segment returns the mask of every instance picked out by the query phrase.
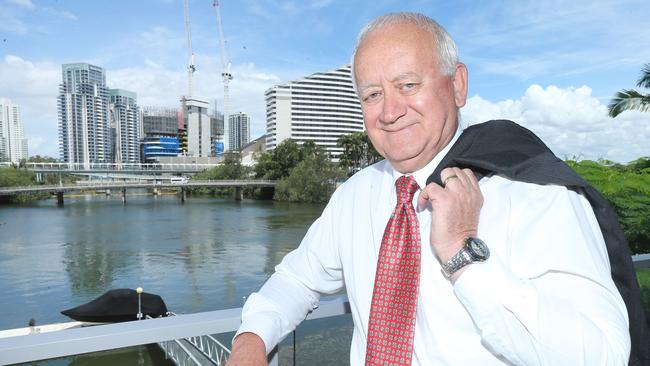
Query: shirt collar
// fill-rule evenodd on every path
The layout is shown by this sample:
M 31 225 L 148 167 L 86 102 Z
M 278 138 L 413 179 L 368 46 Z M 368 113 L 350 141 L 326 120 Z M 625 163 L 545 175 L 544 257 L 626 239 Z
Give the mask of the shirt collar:
M 405 175 L 412 175 L 418 184 L 421 189 L 426 186 L 426 182 L 428 178 L 434 171 L 438 165 L 451 148 L 455 143 L 459 137 L 462 132 L 462 130 L 459 125 L 454 136 L 450 142 L 437 154 L 434 157 L 429 163 L 422 168 L 410 174 Z M 403 174 L 392 167 L 392 165 L 388 164 L 392 170 L 393 186 L 399 177 L 405 174 Z

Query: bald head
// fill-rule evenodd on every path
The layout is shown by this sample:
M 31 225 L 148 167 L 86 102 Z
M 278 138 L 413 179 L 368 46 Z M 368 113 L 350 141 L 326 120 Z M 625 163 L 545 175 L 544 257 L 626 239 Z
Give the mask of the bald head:
M 355 74 L 355 57 L 360 47 L 369 35 L 373 33 L 393 26 L 406 25 L 413 25 L 420 29 L 429 33 L 438 57 L 436 61 L 442 74 L 450 76 L 455 72 L 458 61 L 458 52 L 454 41 L 442 26 L 432 19 L 422 14 L 407 12 L 400 12 L 398 13 L 390 13 L 376 18 L 369 23 L 360 31 L 352 57 L 351 63 L 352 67 L 352 77 L 355 88 L 357 88 Z

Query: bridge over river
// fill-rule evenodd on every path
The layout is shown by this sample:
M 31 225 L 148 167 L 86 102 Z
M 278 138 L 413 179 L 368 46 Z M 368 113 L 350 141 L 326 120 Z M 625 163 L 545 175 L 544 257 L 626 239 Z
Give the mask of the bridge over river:
M 246 187 L 275 187 L 277 181 L 267 180 L 193 180 L 183 182 L 178 182 L 157 180 L 153 182 L 149 181 L 92 181 L 82 184 L 58 185 L 37 185 L 17 187 L 0 187 L 0 196 L 9 196 L 28 193 L 49 193 L 56 195 L 58 204 L 63 206 L 63 197 L 64 193 L 68 193 L 90 191 L 121 191 L 123 201 L 126 202 L 126 189 L 151 189 L 155 192 L 161 189 L 176 189 L 180 191 L 181 195 L 181 200 L 184 201 L 187 189 L 193 188 L 210 187 L 224 187 L 235 188 L 235 199 L 242 199 L 242 189 Z

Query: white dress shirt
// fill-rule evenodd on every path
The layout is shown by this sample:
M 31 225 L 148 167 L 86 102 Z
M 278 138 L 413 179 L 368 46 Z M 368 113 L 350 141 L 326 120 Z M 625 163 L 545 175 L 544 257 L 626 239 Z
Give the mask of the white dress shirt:
M 571 365 L 627 365 L 630 350 L 627 311 L 610 275 L 610 264 L 602 235 L 590 205 L 583 196 L 559 186 L 547 186 L 511 181 L 497 175 L 479 181 L 484 200 L 480 215 L 478 235 L 490 248 L 491 256 L 485 263 L 470 264 L 453 285 L 443 275 L 429 243 L 432 211 L 428 208 L 418 212 L 422 243 L 421 273 L 415 329 L 413 365 Z M 298 248 L 287 255 L 277 267 L 276 271 L 260 290 L 249 297 L 243 309 L 242 324 L 238 332 L 254 332 L 263 339 L 268 352 L 300 323 L 319 301 L 319 293 L 332 294 L 345 287 L 350 303 L 354 329 L 350 353 L 350 365 L 364 365 L 366 338 L 377 260 L 384 229 L 396 203 L 395 181 L 401 176 L 386 160 L 358 172 L 337 190 L 320 217 L 312 225 Z M 458 136 L 458 132 L 453 141 L 427 166 L 413 174 L 421 188 Z

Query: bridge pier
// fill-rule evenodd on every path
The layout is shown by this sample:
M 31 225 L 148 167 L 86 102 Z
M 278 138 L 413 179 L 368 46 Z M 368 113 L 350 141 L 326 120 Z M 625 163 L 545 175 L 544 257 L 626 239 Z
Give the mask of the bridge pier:
M 180 198 L 181 199 L 181 203 L 184 203 L 186 199 L 187 191 L 185 187 L 181 187 Z
M 236 201 L 240 201 L 243 200 L 243 187 L 239 186 L 235 187 L 235 199 Z
M 122 188 L 121 192 L 121 196 L 123 204 L 126 204 L 126 188 Z
M 57 206 L 62 207 L 64 206 L 64 197 L 63 192 L 59 191 L 57 193 L 56 191 L 57 205 Z

